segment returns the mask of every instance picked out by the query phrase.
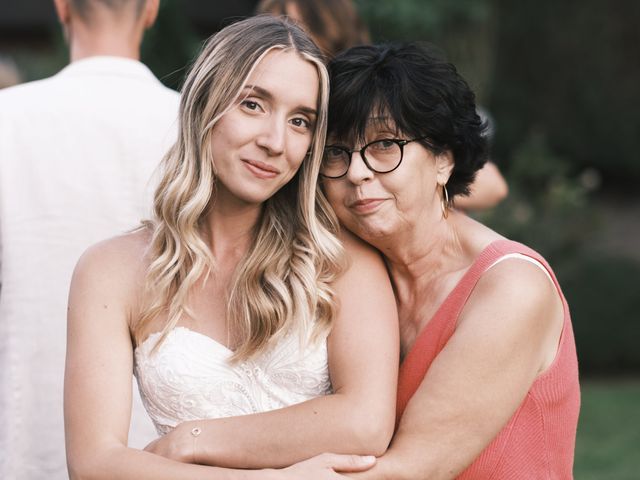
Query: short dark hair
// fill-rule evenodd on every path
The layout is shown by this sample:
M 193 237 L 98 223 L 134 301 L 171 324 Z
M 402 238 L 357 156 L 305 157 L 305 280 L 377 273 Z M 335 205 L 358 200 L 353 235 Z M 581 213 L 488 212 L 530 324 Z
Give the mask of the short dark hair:
M 329 67 L 331 89 L 330 93 L 328 135 L 339 140 L 352 143 L 363 142 L 369 119 L 373 117 L 387 118 L 394 123 L 397 131 L 411 138 L 427 136 L 427 140 L 420 143 L 436 154 L 451 150 L 454 161 L 454 166 L 447 187 L 450 197 L 459 194 L 466 195 L 477 171 L 484 165 L 488 156 L 488 145 L 484 133 L 486 126 L 476 112 L 475 95 L 453 65 L 437 57 L 434 49 L 418 43 L 395 43 L 379 45 L 354 47 L 342 53 L 330 62 Z

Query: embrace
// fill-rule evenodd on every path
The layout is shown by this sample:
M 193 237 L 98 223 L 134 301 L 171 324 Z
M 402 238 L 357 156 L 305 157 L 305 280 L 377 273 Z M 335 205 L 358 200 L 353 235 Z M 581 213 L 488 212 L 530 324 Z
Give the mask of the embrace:
M 352 47 L 325 65 L 322 54 L 302 30 L 285 19 L 260 15 L 228 26 L 211 38 L 190 70 L 182 91 L 178 140 L 163 160 L 163 174 L 155 194 L 153 216 L 136 231 L 92 246 L 80 259 L 71 285 L 65 382 L 65 425 L 70 479 L 454 479 L 571 479 L 580 398 L 576 354 L 568 307 L 552 270 L 538 253 L 487 228 L 455 208 L 455 199 L 466 194 L 488 155 L 483 121 L 478 117 L 473 93 L 453 67 L 414 43 Z M 162 436 L 142 450 L 127 448 L 132 373 L 136 374 L 145 406 Z

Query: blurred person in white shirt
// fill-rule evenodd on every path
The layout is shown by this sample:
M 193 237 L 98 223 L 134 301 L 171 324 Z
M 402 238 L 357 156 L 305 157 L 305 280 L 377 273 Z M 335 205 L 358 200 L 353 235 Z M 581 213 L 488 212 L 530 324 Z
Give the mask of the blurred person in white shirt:
M 150 212 L 154 170 L 175 139 L 179 94 L 163 86 L 147 67 L 139 61 L 143 33 L 154 23 L 158 10 L 158 0 L 55 0 L 55 6 L 69 46 L 70 64 L 53 77 L 0 90 L 0 366 L 0 479 L 67 479 L 63 426 L 62 395 L 66 338 L 66 302 L 72 270 L 80 254 L 93 242 L 134 228 Z M 157 435 L 134 390 L 135 394 L 129 445 L 142 448 Z

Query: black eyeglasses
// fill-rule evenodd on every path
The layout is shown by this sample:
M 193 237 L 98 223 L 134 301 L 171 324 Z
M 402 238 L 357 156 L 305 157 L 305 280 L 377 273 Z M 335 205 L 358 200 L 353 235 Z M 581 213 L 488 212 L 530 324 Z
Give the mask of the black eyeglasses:
M 420 140 L 424 140 L 428 137 L 418 137 L 410 140 L 392 139 L 382 139 L 371 142 L 367 144 L 360 149 L 351 150 L 343 146 L 337 145 L 329 145 L 324 148 L 323 158 L 320 173 L 323 177 L 335 179 L 339 178 L 345 175 L 348 171 L 353 153 L 359 152 L 365 164 L 369 170 L 379 174 L 388 173 L 396 169 L 401 164 L 403 157 L 403 147 L 408 143 Z

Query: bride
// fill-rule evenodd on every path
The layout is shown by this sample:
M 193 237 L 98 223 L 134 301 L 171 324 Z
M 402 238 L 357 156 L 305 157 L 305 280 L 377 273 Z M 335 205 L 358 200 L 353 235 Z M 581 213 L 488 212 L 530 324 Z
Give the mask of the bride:
M 397 313 L 387 274 L 379 255 L 354 238 L 338 231 L 338 223 L 317 185 L 327 118 L 328 79 L 319 51 L 298 27 L 272 17 L 254 17 L 226 27 L 209 41 L 191 69 L 182 92 L 179 139 L 164 160 L 162 178 L 154 199 L 154 217 L 137 231 L 102 242 L 85 252 L 74 271 L 69 303 L 67 363 L 65 377 L 65 421 L 68 465 L 71 479 L 336 478 L 335 470 L 359 470 L 373 465 L 370 457 L 315 456 L 327 451 L 370 456 L 384 453 L 393 430 L 398 356 Z M 131 392 L 131 373 L 135 370 L 147 409 L 162 436 L 143 451 L 127 448 Z

